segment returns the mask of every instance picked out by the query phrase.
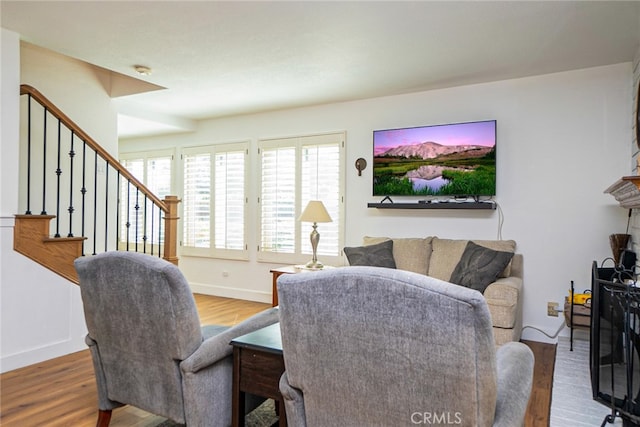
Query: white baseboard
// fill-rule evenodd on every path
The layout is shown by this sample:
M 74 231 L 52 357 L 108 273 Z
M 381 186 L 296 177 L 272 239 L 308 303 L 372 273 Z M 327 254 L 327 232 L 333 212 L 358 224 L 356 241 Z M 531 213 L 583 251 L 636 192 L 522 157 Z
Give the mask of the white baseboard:
M 88 349 L 83 337 L 76 340 L 68 340 L 33 349 L 28 350 L 13 354 L 4 356 L 0 360 L 0 373 L 4 373 L 13 370 L 59 357 L 80 351 Z
M 0 228 L 11 228 L 15 226 L 15 216 L 0 216 Z
M 257 302 L 270 303 L 272 302 L 272 297 L 270 292 L 241 289 L 207 284 L 196 283 L 190 282 L 190 286 L 193 293 L 198 293 L 208 295 L 253 301 Z

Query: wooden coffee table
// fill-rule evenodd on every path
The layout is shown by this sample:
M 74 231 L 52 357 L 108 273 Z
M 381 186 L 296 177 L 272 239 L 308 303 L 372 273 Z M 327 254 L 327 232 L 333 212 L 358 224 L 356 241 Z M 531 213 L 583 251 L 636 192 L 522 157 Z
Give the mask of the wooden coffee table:
M 279 426 L 287 426 L 286 415 L 282 398 L 279 388 L 279 380 L 285 369 L 282 351 L 282 346 L 279 323 L 277 323 L 236 338 L 230 342 L 233 347 L 233 375 L 232 398 L 232 427 L 244 427 L 245 409 L 245 393 L 250 393 L 255 395 L 273 399 L 276 403 L 276 410 L 279 416 Z

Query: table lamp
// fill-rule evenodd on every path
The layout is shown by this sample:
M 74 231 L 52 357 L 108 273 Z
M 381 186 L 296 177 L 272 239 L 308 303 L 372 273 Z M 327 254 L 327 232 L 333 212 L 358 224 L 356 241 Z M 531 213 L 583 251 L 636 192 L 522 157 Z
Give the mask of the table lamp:
M 312 248 L 312 260 L 305 265 L 305 268 L 312 269 L 323 269 L 323 264 L 317 260 L 317 248 L 320 236 L 317 230 L 317 223 L 322 222 L 332 222 L 331 218 L 322 202 L 317 200 L 311 200 L 308 204 L 300 216 L 298 221 L 305 222 L 313 222 L 313 229 L 310 235 L 310 240 Z

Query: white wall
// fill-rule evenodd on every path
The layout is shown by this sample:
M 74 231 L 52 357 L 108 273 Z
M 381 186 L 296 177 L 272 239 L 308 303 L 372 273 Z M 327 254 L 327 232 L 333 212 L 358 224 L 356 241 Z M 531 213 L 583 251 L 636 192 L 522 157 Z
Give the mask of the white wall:
M 603 190 L 630 170 L 629 145 L 632 139 L 630 119 L 633 93 L 631 63 L 611 66 L 398 96 L 202 122 L 195 133 L 122 142 L 122 150 L 135 151 L 143 149 L 249 140 L 254 144 L 260 138 L 343 130 L 347 132 L 346 245 L 358 245 L 363 235 L 418 236 L 435 235 L 454 238 L 496 238 L 499 218 L 498 212 L 454 211 L 379 211 L 365 207 L 371 198 L 371 166 L 359 178 L 353 164 L 359 156 L 371 160 L 371 133 L 374 129 L 488 119 L 498 119 L 498 197 L 505 219 L 502 237 L 516 240 L 525 258 L 525 323 L 553 332 L 561 320 L 546 317 L 546 301 L 561 301 L 573 279 L 578 289 L 589 287 L 589 263 L 609 256 L 608 235 L 626 228 L 626 213 Z M 2 30 L 1 119 L 0 196 L 0 293 L 1 329 L 0 368 L 2 372 L 85 348 L 83 338 L 85 331 L 78 289 L 12 251 L 13 215 L 17 206 L 15 183 L 17 179 L 17 83 L 33 84 L 110 151 L 116 153 L 115 112 L 107 94 L 108 78 L 85 64 L 28 45 L 20 50 L 17 34 Z M 270 265 L 257 263 L 254 254 L 249 262 L 217 261 L 198 258 L 183 258 L 180 265 L 195 288 L 230 296 L 269 301 L 271 286 Z M 546 340 L 544 336 L 530 329 L 524 333 L 527 339 Z M 257 218 L 253 212 L 250 233 L 255 236 Z
M 617 65 L 433 91 L 201 122 L 195 133 L 120 141 L 121 152 L 249 140 L 255 145 L 258 138 L 299 135 L 343 130 L 347 132 L 346 246 L 360 245 L 363 235 L 414 236 L 490 239 L 498 237 L 499 211 L 399 210 L 367 209 L 367 202 L 380 201 L 371 196 L 372 130 L 377 129 L 491 119 L 498 120 L 498 155 L 497 200 L 504 214 L 503 238 L 516 240 L 525 261 L 525 296 L 524 323 L 552 333 L 559 327 L 562 319 L 546 317 L 546 301 L 562 302 L 573 279 L 578 289 L 590 288 L 590 262 L 609 256 L 608 234 L 624 230 L 627 215 L 604 190 L 621 176 L 629 173 L 630 115 L 632 94 L 632 72 L 630 62 Z M 181 257 L 180 266 L 196 291 L 266 301 L 270 301 L 272 265 L 257 263 L 254 252 L 249 263 Z M 251 216 L 249 247 L 257 247 L 257 216 L 254 202 Z M 353 164 L 358 157 L 367 158 L 369 166 L 359 178 Z M 523 335 L 528 339 L 546 341 L 546 336 L 528 328 Z M 249 200 L 256 201 L 255 185 Z
M 0 218 L 12 220 L 18 206 L 18 190 L 16 186 L 2 185 L 13 181 L 17 176 L 18 166 L 15 160 L 19 154 L 19 105 L 18 101 L 19 91 L 19 35 L 1 28 L 0 39 L 0 62 L 2 66 L 0 73 L 0 120 L 2 124 L 0 128 L 0 163 L 1 167 L 0 172 Z
M 633 129 L 632 134 L 632 139 L 630 145 L 630 150 L 633 160 L 630 171 L 626 175 L 636 175 L 640 174 L 640 142 L 636 140 L 636 131 L 635 126 L 637 126 L 636 119 L 635 110 L 632 108 L 631 124 Z M 630 247 L 635 253 L 640 255 L 640 209 L 633 210 L 628 233 L 631 235 Z M 636 106 L 638 93 L 637 90 L 640 84 L 640 47 L 635 56 L 633 64 L 633 105 Z M 626 232 L 623 229 L 620 233 Z
M 86 348 L 84 337 L 86 333 L 79 288 L 13 251 L 13 215 L 19 213 L 23 206 L 18 206 L 17 184 L 18 178 L 19 83 L 30 84 L 40 91 L 109 151 L 117 153 L 116 113 L 108 95 L 109 75 L 83 63 L 28 44 L 20 44 L 18 35 L 2 29 L 2 108 L 0 112 L 2 145 L 0 193 L 1 197 L 0 226 L 0 316 L 1 324 L 0 371 L 3 372 Z
M 22 42 L 20 48 L 21 54 L 20 83 L 31 85 L 37 89 L 50 100 L 104 148 L 109 152 L 116 153 L 118 148 L 117 135 L 117 112 L 112 99 L 108 95 L 111 89 L 111 73 L 104 69 L 95 67 L 91 65 L 31 44 Z

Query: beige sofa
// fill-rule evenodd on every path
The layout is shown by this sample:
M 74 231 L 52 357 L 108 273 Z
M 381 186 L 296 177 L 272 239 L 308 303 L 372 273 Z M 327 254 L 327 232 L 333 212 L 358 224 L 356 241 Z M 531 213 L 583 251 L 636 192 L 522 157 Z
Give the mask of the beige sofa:
M 495 281 L 488 285 L 483 293 L 488 305 L 492 320 L 495 342 L 498 346 L 510 341 L 519 341 L 522 329 L 523 260 L 523 255 L 515 253 L 515 241 L 511 240 L 473 240 L 475 244 L 498 251 L 514 253 L 508 265 Z M 362 240 L 365 246 L 377 244 L 389 240 L 393 241 L 392 253 L 397 268 L 431 276 L 445 281 L 449 281 L 467 246 L 468 240 L 443 239 L 438 237 L 410 238 L 367 237 Z

